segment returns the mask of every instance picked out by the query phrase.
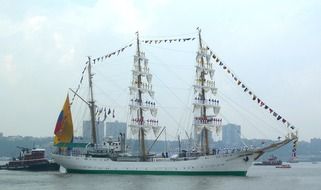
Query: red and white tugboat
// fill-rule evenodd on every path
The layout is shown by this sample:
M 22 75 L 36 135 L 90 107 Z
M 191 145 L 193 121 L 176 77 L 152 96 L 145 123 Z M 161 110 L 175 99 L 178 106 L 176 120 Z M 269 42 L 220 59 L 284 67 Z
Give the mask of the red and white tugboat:
M 13 160 L 8 163 L 4 165 L 0 166 L 0 169 L 13 170 L 18 170 L 37 171 L 52 171 L 59 170 L 59 166 L 58 164 L 48 160 L 45 156 L 45 149 L 39 149 L 35 148 L 31 149 L 22 147 L 17 147 L 21 150 L 18 158 L 13 158 Z

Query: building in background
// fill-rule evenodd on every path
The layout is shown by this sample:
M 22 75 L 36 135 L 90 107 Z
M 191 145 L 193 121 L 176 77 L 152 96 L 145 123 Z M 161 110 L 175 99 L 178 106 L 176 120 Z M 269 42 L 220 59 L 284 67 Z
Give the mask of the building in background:
M 229 123 L 231 124 L 227 124 L 222 127 L 222 141 L 225 146 L 229 147 L 233 147 L 238 146 L 242 144 L 241 139 L 241 126 L 239 125 L 233 124 Z
M 126 134 L 127 128 L 127 124 L 124 122 L 120 122 L 117 121 L 113 122 L 106 122 L 106 126 L 105 135 L 107 137 L 117 138 L 120 134 L 121 133 L 122 133 Z
M 92 134 L 91 121 L 83 121 L 83 140 L 87 142 L 91 142 L 92 136 Z M 97 143 L 101 145 L 104 139 L 104 126 L 105 126 L 103 122 L 98 122 L 100 123 L 96 123 L 96 133 Z

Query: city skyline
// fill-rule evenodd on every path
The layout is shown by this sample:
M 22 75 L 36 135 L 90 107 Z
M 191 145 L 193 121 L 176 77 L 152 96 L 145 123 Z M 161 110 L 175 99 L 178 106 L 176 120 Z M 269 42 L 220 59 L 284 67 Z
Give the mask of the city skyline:
M 226 146 L 240 146 L 243 144 L 242 140 L 262 140 L 277 141 L 280 139 L 258 138 L 249 138 L 243 137 L 242 139 L 241 126 L 233 123 L 228 123 L 223 126 L 222 131 L 221 138 L 217 138 L 216 137 L 214 141 L 212 131 L 209 137 L 210 145 L 214 142 L 222 142 Z M 109 138 L 116 139 L 118 138 L 120 133 L 126 133 L 128 139 L 132 139 L 133 136 L 127 134 L 127 125 L 125 122 L 121 122 L 117 120 L 113 122 L 102 122 L 98 123 L 97 137 L 99 143 L 101 143 L 105 140 Z M 83 141 L 90 142 L 92 137 L 91 132 L 91 122 L 87 120 L 83 121 L 82 129 L 80 134 L 73 137 L 78 141 Z M 24 138 L 28 137 L 33 138 L 50 138 L 50 136 L 45 136 L 39 137 L 35 136 L 13 135 L 6 135 L 0 131 L 0 137 Z M 195 136 L 192 138 L 195 142 L 200 144 L 200 134 L 194 131 Z M 311 137 L 313 138 L 303 140 L 301 141 L 312 142 L 321 138 L 316 137 Z M 189 136 L 182 136 L 180 140 L 191 140 Z M 166 137 L 170 141 L 176 141 L 179 139 L 173 139 Z M 146 139 L 149 140 L 155 140 L 153 139 Z

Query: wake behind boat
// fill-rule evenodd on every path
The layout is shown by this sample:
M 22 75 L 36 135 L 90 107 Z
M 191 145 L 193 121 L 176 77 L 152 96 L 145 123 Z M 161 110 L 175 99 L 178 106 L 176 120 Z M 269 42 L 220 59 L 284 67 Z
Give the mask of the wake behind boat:
M 196 58 L 196 75 L 195 84 L 193 85 L 195 97 L 193 104 L 193 112 L 194 116 L 192 125 L 196 135 L 200 137 L 195 147 L 190 147 L 189 150 L 183 150 L 179 147 L 176 155 L 171 157 L 164 153 L 160 155 L 150 153 L 150 149 L 146 150 L 145 139 L 146 134 L 152 131 L 156 137 L 155 142 L 165 128 L 161 128 L 157 119 L 157 106 L 154 100 L 155 93 L 152 87 L 152 76 L 145 53 L 140 50 L 140 43 L 146 41 L 140 40 L 137 32 L 137 49 L 134 59 L 134 64 L 132 72 L 132 82 L 129 88 L 131 97 L 129 106 L 130 114 L 130 119 L 128 127 L 133 135 L 137 136 L 139 147 L 139 155 L 134 155 L 130 154 L 126 147 L 126 134 L 121 134 L 118 141 L 111 141 L 100 144 L 97 141 L 96 131 L 97 120 L 95 112 L 98 110 L 95 104 L 92 82 L 93 75 L 91 71 L 92 67 L 92 60 L 89 58 L 87 65 L 89 85 L 90 95 L 89 101 L 84 100 L 77 93 L 73 91 L 76 95 L 89 106 L 91 121 L 92 142 L 87 144 L 82 153 L 76 153 L 72 151 L 76 144 L 72 143 L 73 137 L 73 127 L 70 106 L 69 97 L 67 97 L 64 107 L 59 116 L 55 130 L 55 144 L 58 148 L 56 152 L 52 153 L 52 158 L 69 172 L 74 173 L 97 173 L 120 174 L 140 174 L 163 175 L 230 175 L 245 176 L 252 163 L 265 153 L 279 148 L 287 144 L 292 141 L 296 142 L 297 138 L 296 133 L 292 132 L 286 136 L 284 140 L 274 143 L 262 148 L 245 148 L 234 151 L 228 151 L 219 153 L 215 148 L 209 146 L 209 136 L 211 132 L 219 132 L 222 126 L 222 119 L 218 117 L 220 110 L 220 106 L 219 101 L 216 97 L 217 90 L 214 79 L 214 63 L 221 63 L 208 47 L 204 45 L 201 36 L 201 31 L 199 28 L 198 33 L 199 47 Z M 185 41 L 193 39 L 191 38 L 183 39 L 171 39 L 168 41 Z M 117 52 L 105 56 L 105 58 L 113 55 Z M 155 42 L 160 42 L 163 40 L 155 40 Z M 123 47 L 118 53 L 123 50 Z

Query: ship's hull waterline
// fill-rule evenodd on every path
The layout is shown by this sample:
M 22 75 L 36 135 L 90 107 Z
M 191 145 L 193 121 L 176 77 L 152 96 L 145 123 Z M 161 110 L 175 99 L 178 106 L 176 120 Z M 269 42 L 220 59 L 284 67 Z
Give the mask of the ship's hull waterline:
M 81 173 L 104 174 L 122 174 L 153 175 L 221 175 L 244 176 L 247 174 L 247 170 L 258 155 L 258 153 L 245 153 L 237 153 L 202 156 L 194 160 L 180 160 L 160 159 L 152 161 L 144 162 L 113 161 L 108 158 L 99 158 L 80 156 L 67 156 L 55 154 L 52 154 L 52 158 L 63 167 L 65 168 L 68 173 Z

